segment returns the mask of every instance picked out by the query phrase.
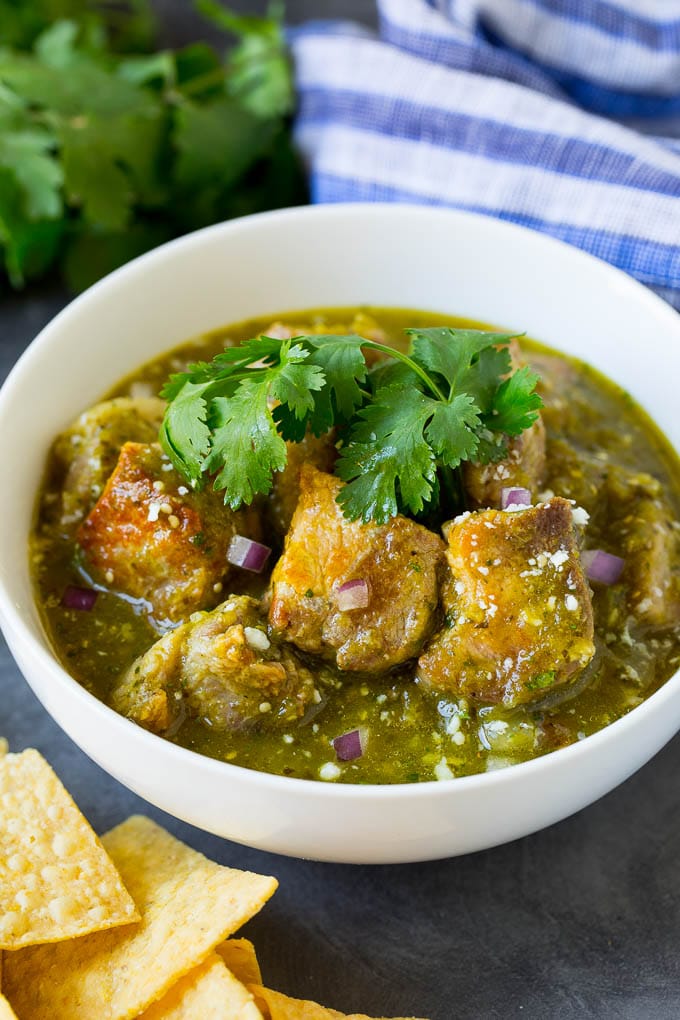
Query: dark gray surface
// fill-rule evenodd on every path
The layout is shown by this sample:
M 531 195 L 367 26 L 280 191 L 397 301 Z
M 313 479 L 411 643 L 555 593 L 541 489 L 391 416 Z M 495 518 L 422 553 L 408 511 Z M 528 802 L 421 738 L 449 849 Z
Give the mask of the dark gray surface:
M 223 864 L 276 874 L 281 887 L 267 907 L 243 931 L 257 943 L 266 983 L 292 995 L 314 998 L 339 1010 L 385 1015 L 411 1013 L 437 1020 L 480 1018 L 649 1018 L 675 1020 L 680 1014 L 680 743 L 677 739 L 620 789 L 568 821 L 510 845 L 463 858 L 409 866 L 373 867 L 337 866 L 287 859 L 244 848 L 205 834 L 156 811 L 103 773 L 59 730 L 28 689 L 3 644 L 0 648 L 0 733 L 8 736 L 13 751 L 34 745 L 47 756 L 96 830 L 103 831 L 136 811 L 150 814 L 195 848 Z M 45 288 L 14 298 L 0 295 L 0 371 L 3 379 L 22 349 L 66 300 L 58 290 Z M 196 28 L 183 3 L 158 2 L 169 37 L 187 38 Z M 313 5 L 298 2 L 289 6 L 297 20 L 306 12 L 371 14 L 368 3 Z

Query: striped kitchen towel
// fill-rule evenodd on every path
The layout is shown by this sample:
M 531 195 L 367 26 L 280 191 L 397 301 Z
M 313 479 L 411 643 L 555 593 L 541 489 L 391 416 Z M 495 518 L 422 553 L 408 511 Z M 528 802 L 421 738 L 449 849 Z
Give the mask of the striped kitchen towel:
M 295 133 L 309 164 L 313 201 L 415 201 L 476 211 L 532 227 L 580 247 L 630 273 L 680 309 L 680 0 L 378 0 L 378 32 L 341 22 L 312 22 L 293 32 L 292 41 L 300 103 Z

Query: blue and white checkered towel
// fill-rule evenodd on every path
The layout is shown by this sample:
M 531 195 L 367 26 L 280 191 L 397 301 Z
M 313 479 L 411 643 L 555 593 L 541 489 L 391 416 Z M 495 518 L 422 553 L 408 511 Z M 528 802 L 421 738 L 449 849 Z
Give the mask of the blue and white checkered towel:
M 314 202 L 370 200 L 420 202 L 473 210 L 538 229 L 587 250 L 635 276 L 680 309 L 680 0 L 430 0 L 378 0 L 379 30 L 377 34 L 344 22 L 311 23 L 294 33 L 293 46 L 300 100 L 296 134 L 310 166 Z

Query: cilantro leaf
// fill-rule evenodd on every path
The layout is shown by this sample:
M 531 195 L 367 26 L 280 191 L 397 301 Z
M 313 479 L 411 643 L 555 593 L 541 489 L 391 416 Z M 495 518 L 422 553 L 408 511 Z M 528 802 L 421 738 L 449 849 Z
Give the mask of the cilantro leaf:
M 301 364 L 308 356 L 308 351 L 298 344 L 291 346 L 285 345 L 281 350 L 281 365 L 271 385 L 270 397 L 286 405 L 299 421 L 304 421 L 309 413 L 314 407 L 314 392 L 323 389 L 326 379 L 321 368 L 312 364 Z
M 426 437 L 442 464 L 455 469 L 463 460 L 473 460 L 479 445 L 479 439 L 476 430 L 480 424 L 479 410 L 470 394 L 458 394 L 445 403 L 438 403 L 434 408 L 432 418 L 425 431 Z
M 415 514 L 422 510 L 431 493 L 436 474 L 435 455 L 424 435 L 425 426 L 433 411 L 433 402 L 417 390 L 395 387 L 379 391 L 371 404 L 358 411 L 358 420 L 351 432 L 349 442 L 342 448 L 335 472 L 349 484 L 338 494 L 338 501 L 349 519 L 384 523 L 405 508 Z
M 23 194 L 13 173 L 0 166 L 0 247 L 4 248 L 4 262 L 6 271 L 12 283 L 19 287 L 27 277 L 39 274 L 48 266 L 60 242 L 63 226 L 61 221 L 29 221 L 23 211 Z
M 28 220 L 55 219 L 61 215 L 62 209 L 61 187 L 63 180 L 63 170 L 54 155 L 55 143 L 54 135 L 45 129 L 35 128 L 14 131 L 6 139 L 0 151 L 0 166 L 12 170 L 24 194 L 24 206 Z
M 270 380 L 265 377 L 259 380 L 245 380 L 232 398 L 218 397 L 213 400 L 211 407 L 212 448 L 206 457 L 203 466 L 209 474 L 215 474 L 214 488 L 225 490 L 225 503 L 234 509 L 244 504 L 250 504 L 257 494 L 265 494 L 271 490 L 273 472 L 283 470 L 286 462 L 286 448 L 284 440 L 278 435 L 268 404 Z
M 173 398 L 169 404 L 160 431 L 160 442 L 176 469 L 188 479 L 195 488 L 202 484 L 202 474 L 205 458 L 210 450 L 211 431 L 206 423 L 207 415 L 207 404 L 205 396 L 209 383 L 194 383 L 190 381 L 184 381 L 181 387 L 175 390 Z M 179 380 L 175 375 L 173 384 L 165 388 L 164 393 L 173 392 Z
M 177 109 L 174 141 L 178 154 L 175 172 L 176 183 L 182 188 L 194 188 L 202 184 L 215 188 L 218 193 L 232 185 L 246 170 L 253 159 L 265 150 L 270 140 L 269 128 L 250 112 L 228 96 L 223 96 L 202 105 L 185 99 Z
M 335 404 L 341 416 L 348 418 L 361 402 L 362 396 L 359 384 L 366 379 L 366 367 L 365 358 L 361 349 L 365 342 L 364 338 L 354 335 L 314 335 L 307 338 L 307 342 L 313 350 L 310 362 L 321 367 L 335 396 Z
M 482 352 L 509 343 L 515 334 L 487 332 L 469 329 L 459 329 L 448 327 L 434 327 L 434 328 L 406 330 L 407 334 L 413 337 L 412 348 L 412 358 L 429 371 L 445 379 L 451 391 L 467 391 L 472 379 L 476 379 L 478 372 L 476 366 Z M 507 372 L 510 367 L 510 358 L 506 352 L 504 359 L 502 354 L 496 362 L 498 368 L 503 361 Z
M 313 413 L 310 417 L 309 426 L 315 435 L 323 435 L 336 421 L 349 420 L 357 407 L 362 403 L 363 398 L 360 384 L 366 379 L 366 363 L 361 347 L 366 342 L 360 336 L 316 335 L 307 338 L 307 342 L 312 349 L 310 363 L 317 366 L 322 370 L 327 382 L 326 388 L 319 392 L 315 400 Z
M 294 95 L 282 19 L 283 10 L 282 5 L 272 4 L 267 17 L 262 18 L 234 13 L 215 0 L 197 0 L 197 8 L 205 16 L 220 27 L 239 36 L 241 41 L 231 52 L 227 66 L 227 88 L 230 95 L 240 100 L 242 104 L 257 116 L 265 118 L 275 117 L 289 113 L 294 107 Z
M 117 229 L 127 226 L 131 212 L 133 193 L 126 174 L 116 161 L 112 160 L 107 148 L 91 144 L 88 124 L 64 125 L 60 133 L 66 193 L 71 205 L 82 207 L 84 218 L 105 228 Z
M 538 416 L 537 410 L 542 406 L 542 400 L 534 390 L 539 378 L 527 365 L 515 372 L 501 384 L 494 399 L 491 417 L 488 419 L 489 427 L 495 431 L 514 436 L 519 434 L 531 426 Z

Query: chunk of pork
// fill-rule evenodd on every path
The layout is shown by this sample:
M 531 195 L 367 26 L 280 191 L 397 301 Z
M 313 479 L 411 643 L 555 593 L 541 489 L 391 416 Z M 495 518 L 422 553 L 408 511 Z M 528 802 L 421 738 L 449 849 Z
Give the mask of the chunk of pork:
M 220 601 L 222 588 L 230 570 L 226 557 L 231 540 L 237 533 L 252 538 L 258 537 L 257 517 L 250 511 L 233 511 L 224 505 L 222 495 L 208 486 L 198 493 L 190 489 L 164 456 L 158 444 L 125 443 L 102 495 L 78 531 L 78 541 L 84 552 L 87 569 L 110 588 L 146 602 L 152 616 L 158 623 L 182 621 L 193 611 L 212 607 Z
M 341 670 L 382 672 L 417 656 L 431 629 L 438 600 L 438 574 L 443 561 L 444 545 L 436 535 L 405 517 L 396 517 L 384 526 L 347 521 L 335 498 L 344 484 L 338 479 L 307 466 L 300 473 L 301 494 L 282 555 L 274 569 L 271 580 L 270 622 L 272 630 L 306 651 L 336 662 Z M 341 609 L 338 603 L 339 589 L 351 580 L 364 580 L 368 588 L 368 604 L 365 608 Z
M 111 707 L 146 728 L 159 733 L 167 731 L 185 712 L 205 719 L 217 730 L 283 726 L 299 719 L 310 705 L 319 698 L 313 673 L 302 664 L 289 646 L 271 642 L 257 602 L 248 596 L 233 596 L 211 612 L 197 613 L 188 621 L 162 637 L 127 670 L 111 694 Z
M 81 520 L 87 515 L 101 495 L 106 482 L 116 465 L 122 446 L 129 441 L 151 443 L 157 439 L 166 404 L 158 398 L 137 398 L 119 397 L 99 403 L 80 415 L 74 424 L 58 437 L 54 446 L 55 458 L 65 475 L 62 490 L 62 523 L 68 526 Z
M 443 590 L 443 602 L 447 615 L 444 627 L 433 639 L 418 662 L 418 681 L 437 690 L 489 704 L 501 703 L 511 706 L 543 698 L 547 692 L 572 681 L 592 659 L 594 652 L 591 594 L 581 567 L 571 506 L 566 500 L 558 498 L 518 512 L 488 511 L 466 514 L 449 526 L 447 557 L 450 573 Z

